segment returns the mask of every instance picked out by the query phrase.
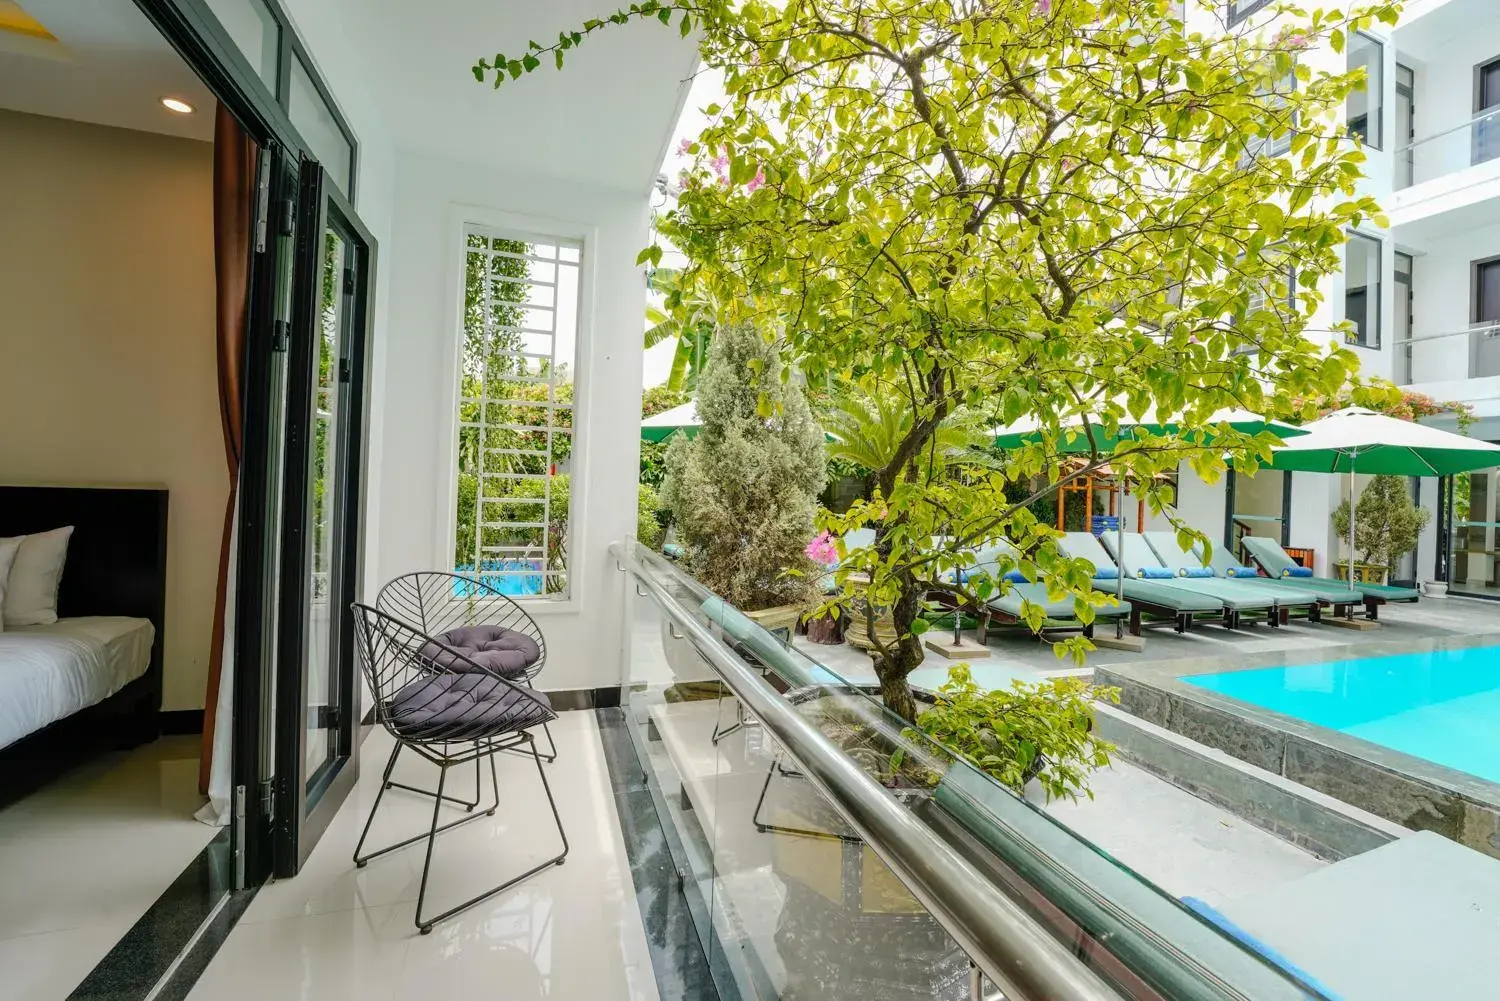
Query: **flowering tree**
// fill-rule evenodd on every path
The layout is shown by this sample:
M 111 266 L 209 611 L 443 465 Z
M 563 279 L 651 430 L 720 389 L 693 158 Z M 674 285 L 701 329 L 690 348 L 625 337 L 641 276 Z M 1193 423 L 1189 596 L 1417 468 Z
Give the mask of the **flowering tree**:
M 875 609 L 890 609 L 899 635 L 875 650 L 885 703 L 909 719 L 915 711 L 906 676 L 921 662 L 924 600 L 935 589 L 977 603 L 1004 584 L 981 575 L 950 582 L 976 544 L 1006 534 L 1027 554 L 1019 569 L 1074 597 L 1081 616 L 1091 618 L 1094 597 L 1087 567 L 1063 558 L 1026 506 L 1040 494 L 1005 487 L 1040 481 L 1040 493 L 1108 464 L 1137 484 L 1158 512 L 1171 500 L 1155 475 L 1185 460 L 1203 477 L 1268 454 L 1273 439 L 1240 434 L 1210 418 L 1226 406 L 1291 418 L 1294 399 L 1322 399 L 1347 385 L 1358 363 L 1347 349 L 1304 337 L 1325 276 L 1339 269 L 1345 229 L 1377 216 L 1376 204 L 1354 194 L 1363 155 L 1335 119 L 1361 74 L 1329 74 L 1297 60 L 1299 49 L 1343 41 L 1371 18 L 1395 21 L 1395 0 L 1343 12 L 1298 12 L 1296 30 L 1269 38 L 1240 28 L 1186 33 L 1169 0 L 644 0 L 525 52 L 477 63 L 475 76 L 499 86 L 565 54 L 608 25 L 653 18 L 700 37 L 703 63 L 723 71 L 728 101 L 696 143 L 697 160 L 660 232 L 688 257 L 678 288 L 709 297 L 738 319 L 781 332 L 788 361 L 819 381 L 901 396 L 913 419 L 875 478 L 875 498 L 828 522 L 829 528 L 875 527 L 874 547 L 845 554 L 837 573 Z M 1005 424 L 1029 414 L 1039 430 L 1003 467 L 943 478 L 929 475 L 942 428 L 978 413 Z M 1082 462 L 1059 468 L 1062 449 L 1116 437 L 1121 421 L 1151 410 L 1176 430 L 1130 438 L 1114 455 L 1085 445 Z M 1081 637 L 1058 651 L 1082 656 Z

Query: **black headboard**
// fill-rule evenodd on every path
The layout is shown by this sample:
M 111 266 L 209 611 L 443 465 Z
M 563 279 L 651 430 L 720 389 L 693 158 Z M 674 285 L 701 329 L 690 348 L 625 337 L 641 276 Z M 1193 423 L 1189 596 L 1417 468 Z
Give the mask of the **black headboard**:
M 122 615 L 149 619 L 155 625 L 158 649 L 164 634 L 168 491 L 153 489 L 66 487 L 0 486 L 0 537 L 35 533 L 73 525 L 60 591 L 58 611 L 61 617 L 92 615 Z

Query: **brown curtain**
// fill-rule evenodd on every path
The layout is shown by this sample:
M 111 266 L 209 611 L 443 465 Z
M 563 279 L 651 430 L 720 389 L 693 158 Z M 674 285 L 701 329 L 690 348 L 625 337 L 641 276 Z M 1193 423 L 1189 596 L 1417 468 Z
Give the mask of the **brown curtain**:
M 254 198 L 258 149 L 233 116 L 221 103 L 216 111 L 213 175 L 213 192 L 217 362 L 221 417 L 229 484 L 220 549 L 199 778 L 200 793 L 208 791 L 216 716 L 223 661 L 228 579 L 242 442 L 242 364 L 247 334 Z

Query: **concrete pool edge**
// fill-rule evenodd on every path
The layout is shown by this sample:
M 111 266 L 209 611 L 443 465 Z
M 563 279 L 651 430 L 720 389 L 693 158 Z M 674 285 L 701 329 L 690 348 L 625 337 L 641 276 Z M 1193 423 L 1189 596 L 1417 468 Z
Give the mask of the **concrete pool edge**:
M 1336 861 L 1369 851 L 1413 832 L 1406 828 L 1279 775 L 1257 767 L 1216 748 L 1209 747 L 1107 704 L 1095 710 L 1099 734 L 1115 745 L 1117 756 L 1206 802 L 1219 806 L 1257 827 L 1326 861 Z
M 1300 653 L 1270 664 L 1264 656 L 1229 663 L 1219 660 L 1097 667 L 1094 682 L 1121 689 L 1121 708 L 1130 715 L 1384 819 L 1407 829 L 1432 831 L 1500 859 L 1500 785 L 1377 744 L 1223 696 L 1179 680 L 1180 676 L 1280 666 L 1305 659 Z M 1399 650 L 1383 643 L 1320 650 L 1306 662 L 1433 649 L 1431 642 Z M 1437 646 L 1468 646 L 1500 643 L 1500 635 L 1467 638 Z

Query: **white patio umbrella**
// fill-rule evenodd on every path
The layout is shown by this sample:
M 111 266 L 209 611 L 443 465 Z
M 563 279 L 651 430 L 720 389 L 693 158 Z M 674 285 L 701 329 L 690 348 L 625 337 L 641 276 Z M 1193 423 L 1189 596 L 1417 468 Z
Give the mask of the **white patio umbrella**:
M 1354 590 L 1354 477 L 1356 473 L 1410 476 L 1446 476 L 1500 464 L 1500 446 L 1378 413 L 1359 407 L 1349 407 L 1302 426 L 1303 435 L 1292 438 L 1274 452 L 1271 467 L 1283 470 L 1349 474 L 1350 487 L 1349 586 Z

